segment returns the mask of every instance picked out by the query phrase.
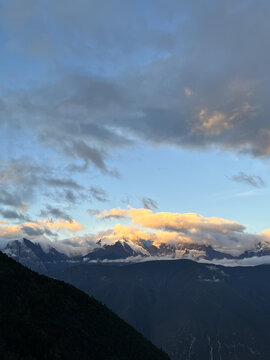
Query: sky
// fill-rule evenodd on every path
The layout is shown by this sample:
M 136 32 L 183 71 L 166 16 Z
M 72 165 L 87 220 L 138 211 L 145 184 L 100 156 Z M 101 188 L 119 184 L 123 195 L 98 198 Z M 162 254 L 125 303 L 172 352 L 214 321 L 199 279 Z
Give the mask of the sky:
M 259 240 L 270 238 L 269 203 L 270 187 L 270 122 L 269 118 L 270 62 L 270 3 L 264 0 L 226 1 L 205 0 L 173 1 L 73 0 L 0 0 L 0 205 L 0 242 L 23 237 L 56 241 L 70 241 L 76 244 L 91 244 L 103 236 L 140 236 L 153 241 L 176 241 L 207 242 L 218 248 L 231 249 L 246 249 Z M 144 218 L 153 217 L 153 221 L 137 221 L 137 213 Z

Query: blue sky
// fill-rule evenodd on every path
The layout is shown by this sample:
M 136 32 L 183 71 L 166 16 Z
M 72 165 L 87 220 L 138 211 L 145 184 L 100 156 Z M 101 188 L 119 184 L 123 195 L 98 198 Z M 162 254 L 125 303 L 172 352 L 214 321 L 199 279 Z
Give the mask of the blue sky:
M 101 215 L 104 209 L 148 208 L 155 213 L 196 213 L 207 219 L 213 217 L 231 220 L 245 227 L 244 234 L 248 238 L 269 229 L 269 157 L 270 151 L 269 90 L 269 4 L 265 1 L 221 1 L 136 1 L 68 1 L 0 0 L 0 44 L 1 48 L 0 99 L 0 209 L 1 219 L 0 240 L 22 236 L 48 238 L 55 240 L 69 237 L 100 236 L 100 232 L 110 229 L 118 222 L 134 226 L 134 218 L 103 219 Z M 209 234 L 202 234 L 203 241 L 216 236 L 214 231 Z M 76 224 L 72 232 L 65 222 Z

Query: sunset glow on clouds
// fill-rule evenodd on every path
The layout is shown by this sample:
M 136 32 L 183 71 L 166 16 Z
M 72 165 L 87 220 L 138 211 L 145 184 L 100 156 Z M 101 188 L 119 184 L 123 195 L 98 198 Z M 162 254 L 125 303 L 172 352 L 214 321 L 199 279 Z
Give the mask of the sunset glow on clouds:
M 70 233 L 75 233 L 85 228 L 80 224 L 77 221 L 73 220 L 70 222 L 63 219 L 58 221 L 54 221 L 46 219 L 40 221 L 34 222 L 26 222 L 22 224 L 18 225 L 13 225 L 6 222 L 4 223 L 0 223 L 0 237 L 4 239 L 13 239 L 20 238 L 24 236 L 32 238 L 37 238 L 44 236 L 53 237 L 57 235 L 51 232 L 53 231 L 51 230 L 58 231 L 67 235 Z
M 153 211 L 149 209 L 119 209 L 103 210 L 103 218 L 117 218 L 126 217 L 131 218 L 133 223 L 147 228 L 156 229 L 163 229 L 175 231 L 184 231 L 188 230 L 192 232 L 200 231 L 222 233 L 241 232 L 246 228 L 243 226 L 233 221 L 215 217 L 207 218 L 197 214 L 193 213 L 182 214 L 165 212 L 153 213 Z
M 163 244 L 179 245 L 188 243 L 210 245 L 214 248 L 230 253 L 239 254 L 246 250 L 254 247 L 258 242 L 263 241 L 270 242 L 270 234 L 268 230 L 261 234 L 253 234 L 246 232 L 244 226 L 234 221 L 213 217 L 209 219 L 197 214 L 187 214 L 160 212 L 155 213 L 151 210 L 147 209 L 137 209 L 133 208 L 123 209 L 119 209 L 103 210 L 102 212 L 96 211 L 92 211 L 92 215 L 103 221 L 107 219 L 113 219 L 118 222 L 122 219 L 127 218 L 131 220 L 132 225 L 124 225 L 117 223 L 113 228 L 95 235 L 96 241 L 100 239 L 104 242 L 113 243 L 120 239 L 124 239 L 129 240 L 135 243 L 139 243 L 142 241 L 149 241 L 156 246 Z M 133 226 L 138 225 L 139 227 Z
M 194 213 L 190 214 L 186 214 L 163 212 L 154 212 L 150 209 L 134 208 L 120 209 L 122 208 L 114 208 L 114 209 L 99 211 L 95 210 L 90 211 L 91 216 L 96 217 L 97 221 L 105 225 L 106 221 L 116 221 L 112 228 L 109 224 L 105 230 L 94 233 L 88 233 L 84 226 L 75 220 L 70 220 L 60 219 L 56 221 L 45 219 L 34 222 L 26 222 L 22 224 L 11 224 L 5 221 L 0 222 L 0 236 L 3 240 L 5 244 L 9 240 L 24 237 L 46 244 L 53 244 L 59 250 L 63 251 L 68 254 L 75 254 L 86 253 L 90 250 L 98 246 L 99 241 L 103 244 L 111 245 L 120 240 L 124 240 L 129 241 L 136 245 L 140 246 L 143 240 L 157 247 L 168 244 L 174 246 L 179 246 L 187 244 L 209 245 L 218 250 L 236 255 L 241 253 L 246 250 L 254 248 L 259 242 L 266 242 L 270 244 L 270 231 L 269 229 L 259 234 L 252 234 L 247 232 L 244 226 L 234 221 L 215 217 L 207 218 Z M 120 224 L 126 219 L 130 219 L 130 224 Z

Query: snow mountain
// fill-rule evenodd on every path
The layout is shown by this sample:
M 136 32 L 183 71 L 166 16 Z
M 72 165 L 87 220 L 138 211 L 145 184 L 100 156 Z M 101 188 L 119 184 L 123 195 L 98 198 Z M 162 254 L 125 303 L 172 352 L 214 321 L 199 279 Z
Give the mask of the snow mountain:
M 232 260 L 239 260 L 270 255 L 270 248 L 268 243 L 258 243 L 254 249 L 243 252 L 240 256 L 236 256 L 216 250 L 210 245 L 186 243 L 178 244 L 164 244 L 157 245 L 141 240 L 135 242 L 123 238 L 110 243 L 107 239 L 100 239 L 96 244 L 96 248 L 89 248 L 89 253 L 73 256 L 69 256 L 55 249 L 52 245 L 45 248 L 40 244 L 24 238 L 23 239 L 10 241 L 2 251 L 10 257 L 31 269 L 41 273 L 45 273 L 49 271 L 58 269 L 83 263 L 93 263 L 98 262 L 102 263 L 115 262 L 138 262 L 146 260 L 167 259 L 186 259 L 198 261 L 202 260 L 213 261 L 225 259 Z
M 59 252 L 53 247 L 49 248 L 47 252 L 45 251 L 39 243 L 35 243 L 25 238 L 24 239 L 11 241 L 7 245 L 2 251 L 4 253 L 15 260 L 19 262 L 23 265 L 31 269 L 41 273 L 44 273 L 50 270 L 56 269 L 63 266 L 68 263 L 69 259 L 65 254 Z

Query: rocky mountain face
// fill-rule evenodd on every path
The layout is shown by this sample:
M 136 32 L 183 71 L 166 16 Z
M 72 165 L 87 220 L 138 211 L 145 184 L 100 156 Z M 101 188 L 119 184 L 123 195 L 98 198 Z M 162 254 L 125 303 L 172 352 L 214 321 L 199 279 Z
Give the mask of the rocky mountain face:
M 53 247 L 49 248 L 47 252 L 42 248 L 40 244 L 32 242 L 29 240 L 24 238 L 20 240 L 15 240 L 7 244 L 7 246 L 2 250 L 5 254 L 29 268 L 38 272 L 43 273 L 47 272 L 49 270 L 55 269 L 59 267 L 62 267 L 68 264 L 69 258 L 65 255 L 59 252 Z
M 86 264 L 50 272 L 50 276 L 70 283 L 87 293 L 96 297 L 141 332 L 156 345 L 163 348 L 169 355 L 172 360 L 213 360 L 217 359 L 228 360 L 265 360 L 270 358 L 270 350 L 269 346 L 270 336 L 270 265 L 251 267 L 225 267 L 199 263 L 187 260 L 169 261 L 152 261 L 134 264 L 110 265 L 105 266 L 100 264 Z
M 171 245 L 173 244 L 160 244 L 158 247 L 143 241 L 134 242 L 124 239 L 120 239 L 111 244 L 104 243 L 101 239 L 95 248 L 91 248 L 86 255 L 69 256 L 58 251 L 52 246 L 45 249 L 39 244 L 24 238 L 25 239 L 11 241 L 2 251 L 12 258 L 26 266 L 38 272 L 43 273 L 55 269 L 63 268 L 81 263 L 101 262 L 105 263 L 110 262 L 137 262 L 145 260 L 151 260 L 167 258 L 176 259 L 188 259 L 198 261 L 203 260 L 212 261 L 224 259 L 237 260 L 270 255 L 270 248 L 268 243 L 259 243 L 256 248 L 244 252 L 243 254 L 236 256 L 213 249 L 210 245 L 186 243 Z
M 249 258 L 256 256 L 259 257 L 266 256 L 270 256 L 270 248 L 269 243 L 263 242 L 259 242 L 254 249 L 248 250 L 243 253 L 239 256 L 240 259 Z

